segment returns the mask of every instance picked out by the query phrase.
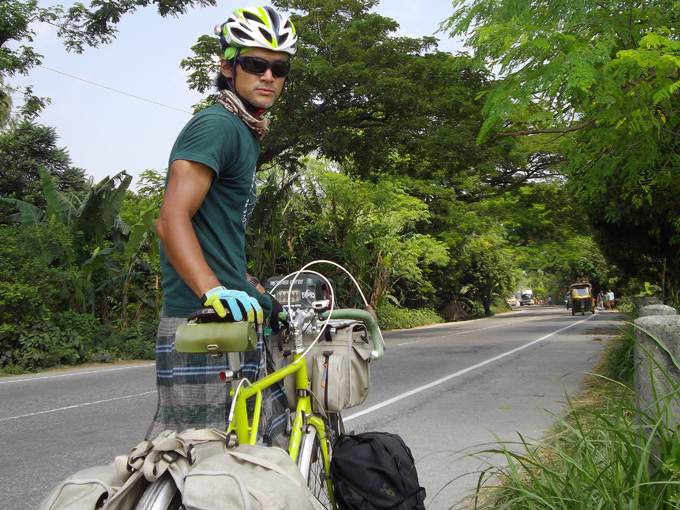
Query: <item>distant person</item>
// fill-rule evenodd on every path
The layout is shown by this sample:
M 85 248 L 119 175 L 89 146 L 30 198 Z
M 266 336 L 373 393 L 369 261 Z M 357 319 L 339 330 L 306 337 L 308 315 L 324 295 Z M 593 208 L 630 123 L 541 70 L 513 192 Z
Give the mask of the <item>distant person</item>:
M 613 291 L 610 289 L 608 292 L 608 299 L 609 309 L 612 310 L 615 308 L 615 297 Z
M 488 317 L 489 317 L 491 313 L 490 310 L 490 301 L 488 297 L 489 296 L 484 296 L 483 301 L 482 303 L 485 311 L 485 316 Z
M 604 294 L 602 290 L 601 289 L 597 296 L 597 306 L 598 310 L 603 310 L 604 302 Z
M 550 295 L 548 298 L 548 304 L 549 306 L 552 305 L 552 298 Z
M 603 306 L 605 310 L 609 310 L 610 309 L 609 304 L 609 294 L 608 292 L 603 294 Z

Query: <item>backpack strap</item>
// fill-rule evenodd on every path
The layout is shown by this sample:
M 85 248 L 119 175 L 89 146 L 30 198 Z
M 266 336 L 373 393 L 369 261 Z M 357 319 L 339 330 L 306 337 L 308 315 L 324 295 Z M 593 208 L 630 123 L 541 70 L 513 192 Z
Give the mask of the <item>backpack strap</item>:
M 205 458 L 224 452 L 228 441 L 226 434 L 216 429 L 188 429 L 180 433 L 168 430 L 164 431 L 152 441 L 144 441 L 135 446 L 128 457 L 127 470 L 132 473 L 141 471 L 148 482 L 152 482 L 161 477 L 165 472 L 169 470 L 179 490 L 183 492 L 184 479 L 191 466 Z

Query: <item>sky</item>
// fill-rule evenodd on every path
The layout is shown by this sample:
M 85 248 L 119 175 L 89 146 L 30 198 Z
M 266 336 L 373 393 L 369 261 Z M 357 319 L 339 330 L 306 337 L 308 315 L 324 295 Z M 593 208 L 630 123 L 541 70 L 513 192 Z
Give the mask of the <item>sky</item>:
M 218 7 L 195 9 L 178 18 L 161 18 L 152 6 L 124 16 L 118 26 L 119 32 L 112 44 L 86 49 L 83 54 L 66 53 L 54 28 L 46 24 L 33 24 L 36 36 L 33 44 L 35 51 L 44 56 L 42 66 L 34 68 L 27 77 L 11 77 L 6 83 L 15 88 L 32 85 L 36 95 L 51 98 L 51 103 L 36 121 L 40 124 L 54 127 L 59 138 L 57 145 L 67 150 L 75 167 L 81 168 L 96 182 L 124 170 L 133 177 L 132 188 L 137 186 L 141 172 L 148 169 L 165 172 L 168 156 L 177 135 L 191 116 L 192 108 L 203 96 L 188 89 L 185 71 L 178 66 L 181 60 L 191 55 L 191 47 L 201 35 L 208 34 L 236 8 L 258 4 L 253 1 L 244 3 L 218 1 Z M 383 0 L 373 10 L 398 22 L 400 26 L 397 36 L 419 37 L 435 35 L 440 41 L 438 49 L 454 53 L 462 47 L 444 34 L 435 34 L 440 23 L 453 13 L 452 0 L 431 0 L 427 2 L 408 0 Z M 21 94 L 14 94 L 14 105 L 21 104 Z M 67 7 L 75 3 L 67 0 L 60 2 Z

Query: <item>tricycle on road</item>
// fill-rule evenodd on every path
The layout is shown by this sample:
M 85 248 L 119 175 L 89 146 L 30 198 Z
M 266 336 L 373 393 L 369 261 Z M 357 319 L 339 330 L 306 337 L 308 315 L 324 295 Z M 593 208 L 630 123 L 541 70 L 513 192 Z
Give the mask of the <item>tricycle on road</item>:
M 592 289 L 592 285 L 588 282 L 579 282 L 570 286 L 570 295 L 572 316 L 579 312 L 583 315 L 588 311 L 594 314 L 595 312 Z

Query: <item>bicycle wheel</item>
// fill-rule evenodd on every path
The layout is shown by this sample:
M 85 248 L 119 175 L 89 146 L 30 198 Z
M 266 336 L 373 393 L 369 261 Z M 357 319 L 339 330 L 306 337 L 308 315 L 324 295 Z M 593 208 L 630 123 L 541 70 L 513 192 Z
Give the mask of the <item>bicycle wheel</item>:
M 317 498 L 324 508 L 328 509 L 332 508 L 326 482 L 326 476 L 324 470 L 324 465 L 320 442 L 316 429 L 310 427 L 308 432 L 303 437 L 297 464 L 306 481 L 309 488 L 313 495 Z M 331 443 L 327 440 L 329 459 L 330 462 L 332 452 Z
M 181 494 L 177 488 L 172 476 L 166 472 L 162 477 L 150 484 L 143 494 L 136 506 L 136 510 L 183 510 Z
M 328 421 L 329 431 L 328 436 L 330 440 L 331 445 L 334 446 L 340 435 L 345 434 L 345 429 L 341 414 L 339 413 L 328 413 Z

